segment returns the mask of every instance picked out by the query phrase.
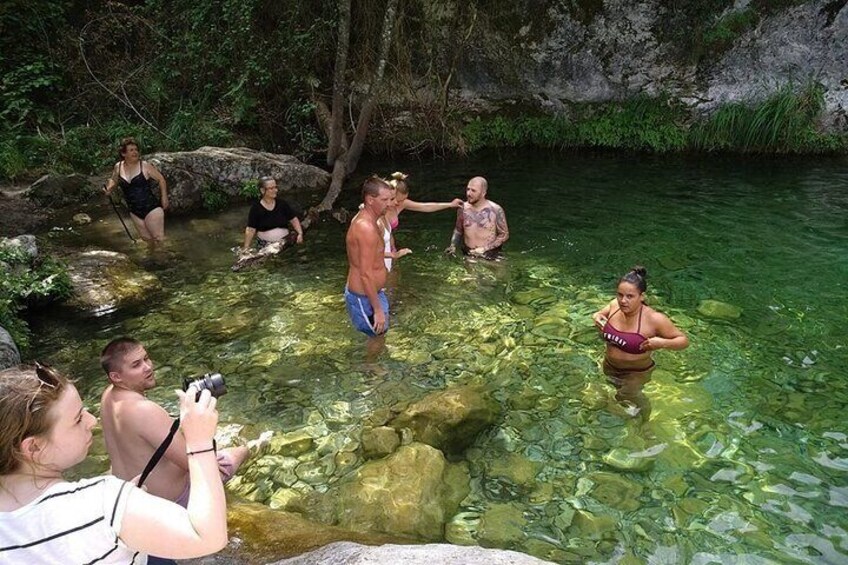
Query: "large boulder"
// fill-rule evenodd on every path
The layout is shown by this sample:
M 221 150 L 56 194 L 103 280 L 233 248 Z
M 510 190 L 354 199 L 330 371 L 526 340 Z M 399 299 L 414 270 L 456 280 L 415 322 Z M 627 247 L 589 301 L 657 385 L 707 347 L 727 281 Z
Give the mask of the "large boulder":
M 433 393 L 408 407 L 387 425 L 399 430 L 406 428 L 411 430 L 416 441 L 435 447 L 448 454 L 459 454 L 472 444 L 478 433 L 493 424 L 499 415 L 499 406 L 480 386 L 463 386 Z
M 86 176 L 74 173 L 69 175 L 44 175 L 30 186 L 27 197 L 40 206 L 51 208 L 58 208 L 87 201 L 98 193 L 98 188 L 94 186 Z
M 358 531 L 381 532 L 427 540 L 442 540 L 445 522 L 456 513 L 460 502 L 469 493 L 469 472 L 466 465 L 448 463 L 440 451 L 422 443 L 414 443 L 401 447 L 387 457 L 366 463 L 352 476 L 339 485 L 335 492 L 337 504 L 336 517 L 339 525 Z
M 144 303 L 153 294 L 160 289 L 160 282 L 156 276 L 143 270 L 136 265 L 124 254 L 102 250 L 88 250 L 65 257 L 69 274 L 73 287 L 73 295 L 70 301 L 70 305 L 85 312 L 97 315 L 104 314 L 121 307 Z
M 239 502 L 228 505 L 228 524 L 231 535 L 239 539 L 238 555 L 230 555 L 223 563 L 243 562 L 258 563 L 300 554 L 326 545 L 345 540 L 368 544 L 400 543 L 406 539 L 384 534 L 365 532 L 356 532 L 314 522 L 296 513 L 273 510 L 262 504 Z
M 478 547 L 467 547 L 444 544 L 410 545 L 386 545 L 371 547 L 349 542 L 338 542 L 306 554 L 276 562 L 271 565 L 310 565 L 318 563 L 326 565 L 370 565 L 393 564 L 416 565 L 544 565 L 550 563 L 525 554 L 507 550 L 486 549 Z
M 0 370 L 19 365 L 21 361 L 20 353 L 11 335 L 0 325 Z
M 202 207 L 205 194 L 212 192 L 230 199 L 243 198 L 244 184 L 267 175 L 275 178 L 281 192 L 324 189 L 329 185 L 331 176 L 320 168 L 305 164 L 293 156 L 263 152 L 241 147 L 232 148 L 202 147 L 194 151 L 152 154 L 147 159 L 158 168 L 168 182 L 170 213 L 182 213 Z

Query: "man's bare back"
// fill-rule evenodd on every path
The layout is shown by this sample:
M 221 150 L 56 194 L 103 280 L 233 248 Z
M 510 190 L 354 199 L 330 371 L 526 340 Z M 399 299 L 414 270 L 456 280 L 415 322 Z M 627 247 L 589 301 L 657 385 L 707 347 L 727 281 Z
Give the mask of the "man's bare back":
M 158 447 L 167 435 L 173 420 L 162 407 L 135 391 L 120 389 L 111 384 L 104 392 L 101 399 L 101 419 L 107 448 L 112 464 L 112 473 L 119 478 L 130 480 L 140 474 Z M 182 468 L 173 459 L 166 456 L 161 459 L 147 479 L 145 485 L 150 493 L 171 500 L 177 500 L 188 486 L 188 465 Z M 168 450 L 180 448 L 174 444 L 185 443 L 174 441 Z

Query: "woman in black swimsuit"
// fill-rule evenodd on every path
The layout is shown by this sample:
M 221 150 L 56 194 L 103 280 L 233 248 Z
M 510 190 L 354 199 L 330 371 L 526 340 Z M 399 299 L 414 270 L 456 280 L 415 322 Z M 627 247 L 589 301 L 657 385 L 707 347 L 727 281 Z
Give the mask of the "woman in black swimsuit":
M 112 176 L 107 182 L 105 191 L 108 196 L 116 186 L 120 186 L 130 211 L 130 215 L 142 239 L 149 242 L 160 242 L 164 240 L 164 212 L 169 206 L 166 181 L 159 171 L 151 164 L 141 160 L 138 143 L 132 138 L 124 138 L 121 143 L 119 149 L 122 160 L 115 164 Z M 158 183 L 160 193 L 158 198 L 152 191 L 150 184 L 151 178 Z

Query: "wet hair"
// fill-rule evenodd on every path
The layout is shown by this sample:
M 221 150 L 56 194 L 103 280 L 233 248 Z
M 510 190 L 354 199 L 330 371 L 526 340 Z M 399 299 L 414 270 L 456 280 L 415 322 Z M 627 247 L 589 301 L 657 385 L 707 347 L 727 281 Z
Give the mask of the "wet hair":
M 25 438 L 49 434 L 54 422 L 49 411 L 71 381 L 66 376 L 50 367 L 37 364 L 33 366 L 20 366 L 0 371 L 0 476 L 15 472 L 24 460 L 20 447 Z
M 392 187 L 387 181 L 372 173 L 363 183 L 362 188 L 362 197 L 363 203 L 367 195 L 368 196 L 376 197 L 379 195 L 379 191 L 384 188 L 391 189 Z
M 637 265 L 619 279 L 618 283 L 627 282 L 635 286 L 643 293 L 647 291 L 647 285 L 646 280 L 647 276 L 647 272 L 645 267 Z
M 108 376 L 110 372 L 118 370 L 126 354 L 142 345 L 138 340 L 125 336 L 114 339 L 107 344 L 102 351 L 100 357 L 100 364 Z
M 409 187 L 406 180 L 410 175 L 400 172 L 394 172 L 391 176 L 391 180 L 387 181 L 389 185 L 400 193 L 404 195 L 409 195 Z
M 277 180 L 273 177 L 269 176 L 263 176 L 258 179 L 258 187 L 261 191 L 265 190 L 266 185 L 270 182 L 272 181 L 276 181 Z
M 123 155 L 126 151 L 129 145 L 135 145 L 138 149 L 140 147 L 137 141 L 132 137 L 127 137 L 122 139 L 119 145 L 119 159 L 123 159 Z

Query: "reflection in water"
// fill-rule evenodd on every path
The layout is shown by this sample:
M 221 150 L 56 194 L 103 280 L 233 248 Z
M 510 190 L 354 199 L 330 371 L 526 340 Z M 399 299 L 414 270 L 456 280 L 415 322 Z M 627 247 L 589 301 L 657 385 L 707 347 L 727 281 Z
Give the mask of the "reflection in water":
M 466 262 L 441 255 L 454 223 L 450 213 L 409 215 L 397 236 L 415 252 L 398 265 L 392 308 L 393 326 L 377 371 L 363 367 L 363 339 L 349 326 L 342 299 L 345 271 L 343 227 L 328 220 L 307 233 L 307 243 L 254 270 L 232 274 L 230 248 L 239 243 L 246 207 L 211 219 L 169 220 L 169 248 L 175 258 L 146 264 L 160 278 L 164 290 L 141 308 L 86 321 L 75 317 L 34 320 L 38 356 L 75 374 L 88 404 L 96 403 L 103 386 L 96 355 L 110 337 L 131 333 L 149 345 L 162 383 L 150 396 L 173 409 L 172 389 L 184 376 L 218 370 L 227 377 L 231 392 L 218 404 L 223 422 L 244 426 L 248 438 L 265 429 L 298 433 L 309 446 L 301 453 L 261 458 L 244 470 L 238 492 L 260 501 L 283 505 L 320 496 L 361 465 L 361 431 L 384 422 L 385 414 L 442 390 L 475 384 L 493 396 L 501 415 L 460 457 L 470 473 L 470 492 L 444 526 L 449 541 L 516 549 L 558 562 L 835 563 L 848 560 L 845 478 L 848 444 L 844 407 L 848 402 L 848 349 L 836 337 L 844 334 L 848 231 L 846 199 L 834 196 L 832 186 L 845 186 L 844 168 L 827 163 L 735 161 L 530 155 L 518 160 L 420 164 L 421 199 L 446 200 L 472 169 L 486 171 L 492 191 L 510 216 L 512 231 L 504 263 Z M 610 387 L 598 367 L 604 351 L 590 316 L 608 301 L 615 274 L 639 261 L 652 272 L 652 301 L 691 338 L 685 352 L 658 352 L 651 378 Z M 103 221 L 58 236 L 78 245 L 122 246 L 120 226 L 103 213 Z M 711 298 L 741 308 L 740 318 L 711 318 L 697 312 L 700 302 Z M 624 399 L 640 409 L 639 419 L 630 418 L 617 403 Z M 94 453 L 88 468 L 106 467 L 100 453 Z M 122 250 L 144 264 L 144 253 L 126 246 Z M 626 213 L 608 205 L 625 199 Z M 621 233 L 640 245 L 621 245 Z M 613 217 L 620 232 L 607 229 Z

